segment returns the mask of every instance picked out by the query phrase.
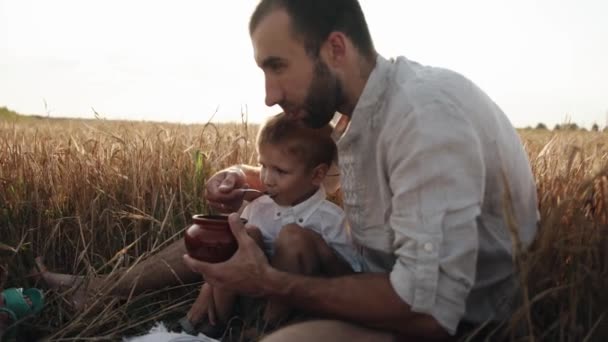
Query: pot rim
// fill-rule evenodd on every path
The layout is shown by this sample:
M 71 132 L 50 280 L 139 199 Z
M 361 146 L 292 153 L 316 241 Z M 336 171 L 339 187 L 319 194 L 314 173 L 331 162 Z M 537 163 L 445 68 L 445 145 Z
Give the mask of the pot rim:
M 224 222 L 228 220 L 228 216 L 227 215 L 215 214 L 197 214 L 192 216 L 192 219 L 195 220 L 216 221 L 219 222 Z
M 214 222 L 221 223 L 228 223 L 228 215 L 218 214 L 196 214 L 192 216 L 192 219 L 196 221 Z M 239 218 L 243 223 L 243 224 L 247 223 L 247 220 L 243 218 Z

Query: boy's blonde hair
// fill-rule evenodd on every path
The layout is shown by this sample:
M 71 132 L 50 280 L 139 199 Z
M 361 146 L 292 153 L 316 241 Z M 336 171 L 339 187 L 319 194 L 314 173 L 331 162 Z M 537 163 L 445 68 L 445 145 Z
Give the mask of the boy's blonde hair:
M 268 144 L 282 147 L 286 153 L 295 157 L 305 163 L 305 165 L 311 169 L 319 165 L 324 164 L 330 167 L 332 163 L 337 157 L 337 148 L 335 143 L 331 136 L 333 129 L 330 124 L 318 129 L 314 129 L 307 126 L 299 120 L 291 119 L 287 117 L 284 113 L 280 113 L 267 120 L 258 133 L 257 142 L 258 153 L 261 146 Z

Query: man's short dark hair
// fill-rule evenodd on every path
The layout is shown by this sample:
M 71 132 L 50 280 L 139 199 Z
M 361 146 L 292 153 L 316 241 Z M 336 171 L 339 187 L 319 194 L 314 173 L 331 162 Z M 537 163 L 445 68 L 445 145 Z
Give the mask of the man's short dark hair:
M 343 33 L 350 38 L 354 45 L 364 57 L 375 60 L 376 53 L 366 21 L 358 0 L 261 0 L 251 16 L 249 26 L 250 36 L 254 32 L 261 20 L 271 12 L 278 9 L 284 9 L 291 19 L 293 33 L 299 38 L 303 39 L 307 53 L 314 57 L 318 56 L 322 44 L 328 37 L 331 32 L 338 31 Z

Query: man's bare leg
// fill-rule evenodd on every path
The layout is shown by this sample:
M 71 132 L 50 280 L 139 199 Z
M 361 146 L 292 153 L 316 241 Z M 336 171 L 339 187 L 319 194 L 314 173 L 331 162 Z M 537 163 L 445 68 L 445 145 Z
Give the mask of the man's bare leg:
M 137 294 L 147 290 L 153 290 L 183 284 L 193 283 L 202 280 L 201 275 L 190 270 L 183 261 L 183 255 L 187 253 L 183 237 L 166 247 L 157 253 L 147 258 L 134 266 L 123 271 L 117 285 L 111 293 L 122 296 L 128 296 L 132 290 Z
M 40 258 L 37 259 L 40 276 L 51 288 L 66 289 L 82 285 L 86 279 L 86 284 L 78 288 L 74 294 L 72 299 L 76 307 L 80 307 L 85 304 L 84 299 L 90 295 L 106 290 L 109 294 L 120 297 L 128 297 L 131 293 L 138 294 L 148 290 L 160 289 L 165 287 L 194 282 L 201 280 L 201 276 L 191 271 L 183 262 L 182 257 L 186 252 L 184 241 L 180 239 L 155 254 L 128 268 L 121 269 L 111 275 L 96 277 L 92 279 L 87 279 L 83 276 L 55 273 L 48 271 Z
M 292 342 L 307 341 L 338 341 L 361 342 L 386 342 L 401 341 L 396 335 L 383 331 L 368 328 L 341 321 L 327 320 L 318 320 L 294 324 L 278 330 L 262 339 L 262 342 L 269 342 L 288 341 Z

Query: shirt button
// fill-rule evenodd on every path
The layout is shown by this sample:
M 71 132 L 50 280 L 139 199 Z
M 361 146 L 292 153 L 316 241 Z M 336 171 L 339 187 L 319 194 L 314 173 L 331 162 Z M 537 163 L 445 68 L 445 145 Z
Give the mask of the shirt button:
M 301 217 L 298 221 L 299 223 L 303 223 L 303 219 Z
M 281 213 L 276 213 L 276 216 L 279 217 L 281 216 Z
M 426 243 L 425 243 L 423 247 L 425 251 L 430 252 L 434 251 L 433 250 L 433 244 L 429 242 L 428 242 Z

